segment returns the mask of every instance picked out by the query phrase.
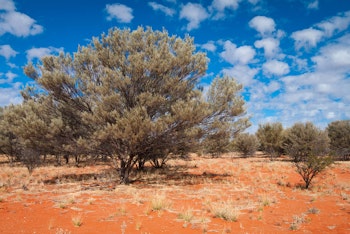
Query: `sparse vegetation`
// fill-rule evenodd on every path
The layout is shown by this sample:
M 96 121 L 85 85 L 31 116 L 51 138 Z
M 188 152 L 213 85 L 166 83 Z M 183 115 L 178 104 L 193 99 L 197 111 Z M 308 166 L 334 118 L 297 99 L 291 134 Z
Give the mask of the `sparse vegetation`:
M 333 159 L 326 154 L 329 153 L 329 139 L 326 132 L 321 130 L 317 128 L 311 123 L 297 123 L 287 130 L 285 137 L 284 147 L 287 153 L 292 157 L 298 173 L 300 174 L 305 183 L 305 188 L 308 189 L 310 185 L 313 178 L 323 171 L 329 166 L 333 163 Z
M 153 211 L 161 211 L 161 210 L 169 208 L 171 205 L 170 201 L 168 200 L 164 194 L 162 195 L 157 194 L 157 195 L 154 196 L 151 201 L 151 207 Z
M 259 141 L 261 150 L 265 152 L 266 154 L 270 155 L 271 159 L 272 159 L 279 156 L 283 153 L 283 149 L 282 145 L 283 141 L 283 127 L 281 123 L 275 122 L 277 123 L 272 123 L 260 124 L 258 130 L 257 129 L 256 135 Z
M 300 225 L 306 222 L 306 218 L 305 220 L 306 215 L 304 214 L 300 215 L 295 215 L 293 216 L 293 220 L 290 226 L 290 230 L 298 230 L 300 227 Z
M 245 157 L 249 156 L 253 156 L 257 150 L 259 146 L 259 142 L 256 136 L 251 134 L 245 133 L 241 133 L 235 138 L 234 143 L 234 148 L 239 152 Z
M 238 219 L 239 213 L 236 207 L 234 207 L 232 202 L 226 201 L 224 202 L 222 202 L 212 203 L 210 207 L 210 211 L 214 216 L 214 217 L 223 219 L 227 221 L 234 222 L 236 222 Z
M 8 212 L 7 205 L 12 202 L 16 203 L 11 209 L 42 205 L 42 200 L 32 202 L 33 194 L 48 193 L 53 189 L 56 213 L 64 214 L 83 211 L 81 206 L 88 205 L 88 210 L 113 203 L 113 214 L 102 220 L 119 222 L 122 234 L 126 232 L 127 223 L 139 231 L 144 217 L 127 206 L 131 204 L 145 211 L 149 223 L 158 214 L 157 222 L 166 213 L 178 214 L 177 218 L 184 221 L 183 228 L 190 223 L 193 229 L 199 228 L 206 234 L 210 223 L 206 217 L 200 221 L 194 216 L 211 214 L 225 225 L 211 232 L 233 233 L 230 222 L 236 222 L 248 212 L 251 220 L 266 220 L 266 211 L 275 208 L 283 215 L 283 211 L 276 206 L 275 195 L 283 202 L 290 200 L 294 201 L 300 196 L 313 196 L 311 202 L 315 201 L 317 195 L 327 196 L 338 194 L 331 199 L 343 211 L 350 198 L 348 183 L 333 185 L 333 181 L 347 176 L 349 166 L 344 166 L 339 172 L 335 170 L 330 174 L 324 174 L 322 180 L 310 191 L 304 191 L 290 174 L 291 162 L 282 157 L 272 162 L 265 159 L 267 153 L 273 160 L 284 153 L 292 158 L 292 162 L 308 189 L 315 178 L 334 162 L 330 154 L 341 160 L 349 160 L 350 120 L 330 122 L 325 132 L 311 123 L 297 123 L 285 131 L 281 123 L 271 123 L 260 125 L 256 134 L 241 133 L 250 125 L 245 109 L 245 102 L 240 93 L 244 87 L 229 76 L 216 77 L 207 89 L 200 87 L 200 78 L 206 74 L 207 58 L 204 53 L 198 52 L 192 38 L 171 36 L 165 31 L 157 31 L 140 27 L 136 31 L 113 29 L 99 38 L 94 38 L 89 45 L 80 47 L 74 55 L 61 53 L 57 56 L 45 56 L 36 64 L 29 63 L 25 68 L 25 72 L 35 83 L 22 91 L 23 103 L 0 108 L 0 157 L 7 157 L 8 162 L 0 158 L 1 166 L 5 168 L 0 175 L 0 202 L 9 217 L 17 212 Z M 296 231 L 302 223 L 308 222 L 307 214 L 323 215 L 317 207 L 311 207 L 301 216 L 294 216 L 289 228 Z M 83 224 L 82 213 L 67 219 L 77 228 Z M 183 197 L 196 209 L 179 210 Z M 64 201 L 57 202 L 57 194 L 66 194 Z M 47 173 L 58 166 L 63 170 L 54 174 Z M 265 152 L 253 158 L 258 146 Z M 71 233 L 58 228 L 55 233 Z M 137 172 L 137 178 L 130 178 L 131 172 Z M 48 230 L 53 230 L 55 226 L 50 221 Z M 240 158 L 232 149 L 241 153 L 245 158 Z M 202 158 L 197 155 L 191 153 L 200 151 Z M 115 197 L 120 200 L 116 209 Z M 222 157 L 214 159 L 207 154 Z M 116 180 L 121 183 L 130 185 L 117 185 Z M 82 190 L 86 196 L 80 199 Z M 91 195 L 99 199 L 85 198 Z M 85 171 L 81 165 L 89 167 Z M 130 219 L 134 214 L 137 220 Z M 320 198 L 314 205 L 322 202 Z M 329 229 L 336 229 L 332 224 Z M 67 165 L 62 165 L 64 159 Z
M 72 218 L 72 222 L 75 227 L 80 227 L 83 223 L 82 215 L 78 214 L 80 215 L 73 216 Z
M 184 220 L 185 222 L 190 223 L 193 218 L 194 218 L 194 215 L 192 209 L 189 209 L 185 210 L 182 212 L 178 214 L 178 218 Z
M 330 139 L 330 148 L 333 154 L 333 155 L 342 160 L 349 160 L 350 158 L 350 120 L 342 120 L 340 121 L 335 121 L 330 123 L 327 128 L 328 135 Z

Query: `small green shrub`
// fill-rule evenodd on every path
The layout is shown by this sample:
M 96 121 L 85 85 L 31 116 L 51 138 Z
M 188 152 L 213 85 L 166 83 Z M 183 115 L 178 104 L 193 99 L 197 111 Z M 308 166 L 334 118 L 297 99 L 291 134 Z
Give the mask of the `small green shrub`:
M 259 143 L 257 137 L 254 135 L 246 133 L 240 133 L 234 141 L 234 146 L 235 150 L 239 152 L 245 157 L 249 156 L 253 156 L 257 150 L 259 146 Z

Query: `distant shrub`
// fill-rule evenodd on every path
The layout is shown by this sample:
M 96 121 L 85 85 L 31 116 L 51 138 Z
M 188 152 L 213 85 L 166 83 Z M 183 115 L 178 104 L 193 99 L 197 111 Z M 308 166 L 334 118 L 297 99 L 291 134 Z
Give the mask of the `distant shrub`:
M 235 150 L 242 154 L 245 157 L 254 155 L 257 150 L 259 146 L 259 142 L 256 136 L 251 134 L 246 133 L 242 133 L 238 135 L 234 141 L 234 146 Z
M 286 152 L 292 157 L 298 173 L 300 174 L 305 183 L 305 188 L 308 189 L 311 182 L 315 176 L 316 176 L 334 162 L 333 161 L 332 158 L 326 155 L 329 151 L 329 140 L 328 136 L 326 132 L 321 130 L 316 127 L 311 123 L 295 123 L 291 128 L 286 131 L 284 145 Z
M 311 122 L 304 123 L 296 123 L 290 128 L 286 130 L 284 135 L 283 142 L 283 146 L 286 153 L 291 157 L 292 157 L 294 162 L 306 161 L 307 157 L 312 155 L 319 156 L 323 156 L 329 154 L 329 144 L 330 140 L 326 132 L 319 129 Z
M 262 151 L 269 155 L 270 155 L 271 159 L 280 156 L 283 152 L 282 142 L 283 138 L 283 127 L 281 123 L 275 122 L 277 123 L 269 123 L 261 125 L 260 124 L 257 132 L 256 135 L 260 143 L 260 147 Z
M 330 139 L 330 148 L 333 155 L 342 160 L 349 160 L 350 158 L 350 120 L 344 120 L 340 121 L 335 121 L 330 123 L 327 128 L 328 135 Z

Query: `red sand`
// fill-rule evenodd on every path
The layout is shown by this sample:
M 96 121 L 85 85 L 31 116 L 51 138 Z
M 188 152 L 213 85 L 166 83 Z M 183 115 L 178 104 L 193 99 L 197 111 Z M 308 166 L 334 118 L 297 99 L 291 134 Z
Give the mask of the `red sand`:
M 133 177 L 135 182 L 127 186 L 117 184 L 115 177 L 106 165 L 89 166 L 78 168 L 65 166 L 60 168 L 51 166 L 38 168 L 30 177 L 23 167 L 10 167 L 3 162 L 0 167 L 0 233 L 164 233 L 284 233 L 288 232 L 303 233 L 350 233 L 350 162 L 339 162 L 315 178 L 309 191 L 300 188 L 303 183 L 290 162 L 284 161 L 273 161 L 261 156 L 253 158 L 239 158 L 234 155 L 227 154 L 220 158 L 214 158 L 191 156 L 190 160 L 170 161 L 166 168 L 152 172 L 144 172 Z M 220 208 L 225 215 L 233 214 L 237 221 L 227 221 L 216 216 Z

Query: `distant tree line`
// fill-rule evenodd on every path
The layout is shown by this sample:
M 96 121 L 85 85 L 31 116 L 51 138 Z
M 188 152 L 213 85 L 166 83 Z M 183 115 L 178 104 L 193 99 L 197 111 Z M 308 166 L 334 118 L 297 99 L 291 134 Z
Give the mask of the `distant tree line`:
M 256 133 L 254 134 L 241 134 L 234 140 L 235 150 L 240 152 L 245 156 L 249 156 L 254 155 L 257 150 L 262 151 L 272 159 L 276 158 L 282 155 L 289 155 L 295 163 L 302 160 L 309 155 L 316 155 L 320 156 L 325 155 L 329 155 L 338 160 L 350 160 L 350 120 L 340 120 L 329 123 L 325 130 L 318 129 L 312 122 L 302 123 L 296 123 L 289 128 L 284 129 L 281 123 L 277 122 L 262 124 L 260 124 Z
M 303 123 L 295 123 L 291 128 L 283 129 L 282 123 L 269 123 L 260 125 L 255 135 L 249 134 L 242 134 L 235 139 L 235 147 L 237 151 L 241 152 L 243 156 L 253 155 L 259 149 L 269 156 L 272 160 L 284 154 L 289 156 L 296 167 L 297 172 L 300 174 L 305 183 L 305 187 L 308 188 L 313 178 L 333 163 L 334 160 L 349 160 L 350 154 L 350 120 L 342 120 L 329 123 L 326 129 L 322 130 L 318 128 L 311 122 Z

